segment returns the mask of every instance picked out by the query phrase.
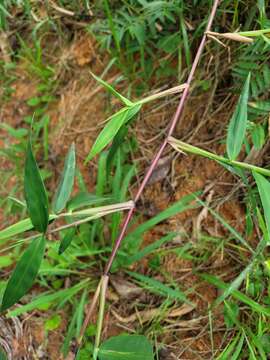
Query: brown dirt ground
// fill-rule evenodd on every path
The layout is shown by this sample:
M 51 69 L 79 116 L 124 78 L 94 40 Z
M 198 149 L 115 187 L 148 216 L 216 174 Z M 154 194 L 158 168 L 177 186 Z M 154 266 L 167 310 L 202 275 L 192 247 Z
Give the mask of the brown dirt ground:
M 89 74 L 89 69 L 98 74 L 104 69 L 107 59 L 99 55 L 96 44 L 90 37 L 78 32 L 71 45 L 64 47 L 58 51 L 58 71 L 63 84 L 59 91 L 58 100 L 51 105 L 48 111 L 51 117 L 50 130 L 50 158 L 49 165 L 54 174 L 47 185 L 52 189 L 59 174 L 55 167 L 61 170 L 64 155 L 72 141 L 75 141 L 78 157 L 78 165 L 88 186 L 88 191 L 93 191 L 95 186 L 96 166 L 95 160 L 85 167 L 83 162 L 91 147 L 107 116 L 108 99 L 104 90 L 96 84 Z M 162 273 L 171 275 L 184 290 L 195 286 L 196 290 L 191 297 L 196 305 L 195 309 L 180 318 L 163 320 L 162 325 L 166 330 L 161 339 L 166 346 L 161 354 L 161 359 L 210 359 L 212 347 L 219 348 L 222 344 L 224 325 L 220 307 L 214 310 L 213 323 L 214 331 L 212 345 L 209 330 L 208 308 L 218 295 L 216 289 L 199 278 L 194 271 L 193 261 L 183 259 L 169 251 L 162 259 Z M 244 209 L 235 195 L 228 197 L 225 203 L 221 201 L 227 196 L 234 182 L 233 176 L 226 174 L 220 166 L 211 161 L 192 156 L 176 156 L 171 150 L 167 149 L 164 158 L 169 155 L 173 157 L 172 163 L 168 163 L 163 175 L 158 175 L 158 180 L 149 185 L 143 195 L 140 208 L 146 218 L 154 215 L 185 195 L 198 190 L 205 191 L 204 198 L 213 190 L 212 204 L 219 205 L 219 213 L 241 232 L 244 227 Z M 61 359 L 60 349 L 63 339 L 63 331 L 66 327 L 67 316 L 63 313 L 63 322 L 60 328 L 46 335 L 42 327 L 41 314 L 37 311 L 27 317 L 20 318 L 22 332 L 13 336 L 14 359 L 31 359 L 38 358 L 54 360 Z M 211 140 L 216 132 L 221 135 L 228 115 L 218 111 L 214 117 L 208 116 L 201 117 L 208 99 L 209 94 L 199 95 L 192 95 L 181 123 L 176 130 L 175 137 L 184 138 L 188 141 L 192 138 L 192 144 L 200 144 L 213 151 L 221 152 L 223 145 L 212 145 Z M 141 146 L 136 155 L 139 159 L 140 179 L 162 138 L 160 133 L 166 126 L 175 108 L 177 101 L 176 97 L 172 102 L 168 102 L 161 110 L 152 105 L 147 107 L 138 120 L 134 130 Z M 145 244 L 149 244 L 168 231 L 184 229 L 190 236 L 189 240 L 196 244 L 196 230 L 201 230 L 211 236 L 223 236 L 227 233 L 209 214 L 198 224 L 198 218 L 201 208 L 180 214 L 160 225 L 145 235 Z M 17 80 L 13 83 L 14 92 L 10 100 L 3 105 L 0 115 L 5 122 L 17 128 L 21 126 L 23 117 L 31 112 L 25 101 L 36 94 L 36 83 L 23 67 L 17 69 Z M 116 293 L 111 285 L 108 299 L 109 305 L 105 320 L 103 336 L 115 335 L 127 329 L 132 331 L 141 327 L 137 319 L 126 323 L 123 319 L 133 314 L 137 307 L 136 299 L 126 301 L 124 297 Z M 229 273 L 232 265 L 230 257 L 215 252 L 205 263 L 204 269 L 211 269 L 217 274 Z M 144 294 L 142 301 L 148 301 L 150 310 L 158 306 L 160 299 Z M 149 258 L 145 258 L 141 263 L 136 265 L 137 270 L 147 275 Z M 206 124 L 200 129 L 195 137 L 191 136 L 200 119 Z M 11 141 L 1 129 L 1 146 Z M 12 188 L 17 179 L 11 178 L 7 184 L 6 193 Z M 1 159 L 1 169 L 8 169 L 11 165 L 5 160 Z M 107 79 L 114 78 L 118 74 L 112 73 Z M 114 313 L 122 317 L 122 321 L 115 318 Z M 111 106 L 115 110 L 118 105 L 113 102 Z M 137 185 L 135 183 L 131 191 L 133 194 Z

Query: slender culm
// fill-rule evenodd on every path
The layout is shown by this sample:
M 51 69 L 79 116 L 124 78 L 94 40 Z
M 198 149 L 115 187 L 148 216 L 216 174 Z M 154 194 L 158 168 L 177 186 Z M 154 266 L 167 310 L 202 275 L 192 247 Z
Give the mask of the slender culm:
M 131 208 L 128 213 L 124 221 L 122 226 L 121 231 L 116 241 L 112 251 L 109 259 L 106 265 L 104 273 L 106 276 L 110 271 L 111 267 L 126 232 L 129 223 L 134 213 L 136 207 L 136 203 L 139 199 L 153 172 L 168 142 L 168 139 L 172 134 L 175 128 L 176 124 L 180 121 L 186 101 L 188 98 L 190 85 L 193 79 L 194 75 L 196 69 L 204 49 L 205 44 L 207 36 L 207 32 L 210 31 L 218 6 L 219 0 L 215 0 L 210 14 L 205 32 L 202 38 L 191 68 L 186 85 L 181 97 L 176 111 L 173 117 L 166 137 L 156 154 L 150 166 L 147 171 L 141 184 L 134 199 L 135 207 Z

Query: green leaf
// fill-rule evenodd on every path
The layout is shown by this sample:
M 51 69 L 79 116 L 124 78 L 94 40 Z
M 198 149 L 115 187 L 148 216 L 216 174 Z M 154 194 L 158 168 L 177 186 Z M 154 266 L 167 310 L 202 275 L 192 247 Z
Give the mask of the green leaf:
M 12 265 L 13 262 L 12 257 L 11 255 L 1 255 L 0 258 L 0 269 L 7 267 L 11 265 Z
M 231 296 L 249 306 L 253 311 L 264 314 L 268 316 L 270 316 L 270 309 L 264 307 L 238 290 L 234 290 L 233 292 L 232 290 Z M 223 281 L 216 277 L 212 275 L 208 274 L 200 274 L 201 277 L 208 282 L 218 288 L 226 291 L 230 286 L 229 284 L 223 282 Z
M 70 318 L 67 331 L 61 350 L 62 354 L 63 352 L 64 358 L 67 358 L 68 353 L 69 349 L 70 343 L 75 334 L 76 329 L 75 329 L 77 317 L 78 315 L 78 304 L 79 303 L 75 302 L 74 307 L 72 313 L 73 314 L 71 320 Z M 76 358 L 77 360 L 77 355 Z
M 128 127 L 127 125 L 123 125 L 118 132 L 114 138 L 107 157 L 107 162 L 106 166 L 107 170 L 107 173 L 109 173 L 113 162 L 114 157 L 118 149 L 125 140 L 125 138 L 128 132 Z
M 260 150 L 263 146 L 265 142 L 265 137 L 264 128 L 259 124 L 257 125 L 255 125 L 251 132 L 251 136 L 253 144 L 255 148 L 255 149 Z
M 227 138 L 227 152 L 230 160 L 235 160 L 240 152 L 245 136 L 247 124 L 247 109 L 249 90 L 250 77 L 250 73 L 249 73 L 246 80 L 241 94 L 237 105 L 233 115 L 230 121 Z
M 102 85 L 112 94 L 119 99 L 128 107 L 132 107 L 134 104 L 130 100 L 126 98 L 116 91 L 113 87 L 103 80 L 91 72 L 91 74 L 94 78 L 97 81 Z
M 112 337 L 107 340 L 101 344 L 98 354 L 98 359 L 102 360 L 154 360 L 154 356 L 153 349 L 151 344 L 145 336 L 139 335 L 120 335 L 118 336 Z
M 56 329 L 60 326 L 61 322 L 61 316 L 58 314 L 56 314 L 51 317 L 52 318 L 47 319 L 44 326 L 46 331 L 51 331 Z
M 61 241 L 60 245 L 59 246 L 58 254 L 60 255 L 61 254 L 68 248 L 71 243 L 76 231 L 75 228 L 72 228 L 68 230 Z
M 94 205 L 100 204 L 110 200 L 110 198 L 109 197 L 105 197 L 97 196 L 97 195 L 85 192 L 81 192 L 77 194 L 71 199 L 70 200 L 67 205 L 68 210 L 71 212 L 77 209 L 85 207 L 85 206 Z
M 146 286 L 147 289 L 153 293 L 168 297 L 172 299 L 181 301 L 191 305 L 193 305 L 187 298 L 186 296 L 181 290 L 177 289 L 173 289 L 157 280 L 143 275 L 135 272 L 127 271 L 128 274 Z
M 253 171 L 253 175 L 256 181 L 258 188 L 263 207 L 266 224 L 269 236 L 270 238 L 270 183 L 269 181 L 265 179 L 265 177 Z
M 222 165 L 224 164 L 222 163 L 228 164 L 231 166 L 235 166 L 244 169 L 253 170 L 266 176 L 270 176 L 270 170 L 263 168 L 244 162 L 237 161 L 233 160 L 231 160 L 222 156 L 220 156 L 214 153 L 209 152 L 205 150 L 191 145 L 178 140 L 172 137 L 169 137 L 169 142 L 173 148 L 174 148 L 178 151 L 183 153 L 183 151 L 184 151 L 202 156 L 216 161 Z
M 215 211 L 211 208 L 204 202 L 201 199 L 197 198 L 196 199 L 200 205 L 201 204 L 204 207 L 222 224 L 234 237 L 236 239 L 252 252 L 254 251 L 247 241 L 243 238 L 239 232 L 238 232 L 229 224 Z
M 32 107 L 34 107 L 40 104 L 41 100 L 41 98 L 39 97 L 32 97 L 34 98 L 29 98 L 31 99 L 27 100 L 27 104 Z
M 234 325 L 238 325 L 235 323 L 235 319 L 237 319 L 239 314 L 239 306 L 234 302 L 229 302 L 225 301 L 224 304 L 224 308 L 223 313 L 224 317 L 224 321 L 226 325 L 227 329 L 233 328 Z
M 259 111 L 259 115 L 261 113 L 266 113 L 267 115 L 270 111 L 270 101 L 257 101 L 255 102 L 251 102 L 248 104 L 250 107 Z
M 10 317 L 15 317 L 38 308 L 44 307 L 48 308 L 48 307 L 51 303 L 67 301 L 76 294 L 88 285 L 89 280 L 87 279 L 80 282 L 72 287 L 65 289 L 60 290 L 52 293 L 46 293 L 41 295 L 34 298 L 32 302 L 26 304 L 16 308 L 13 310 L 9 311 L 7 316 Z
M 6 310 L 20 300 L 31 287 L 32 286 L 37 275 L 42 261 L 45 249 L 45 238 L 46 237 L 42 236 L 37 239 L 34 239 L 25 251 L 19 260 L 8 282 L 4 293 L 2 302 L 1 311 L 5 311 Z
M 135 230 L 127 235 L 125 239 L 125 246 L 129 249 L 135 250 L 136 253 L 141 244 L 142 238 L 143 233 L 149 230 L 159 223 L 173 216 L 182 212 L 196 207 L 196 204 L 194 204 L 194 194 L 185 196 L 175 203 L 171 206 L 152 218 L 138 226 Z
M 253 262 L 251 262 L 236 278 L 232 281 L 226 289 L 221 296 L 217 297 L 219 298 L 215 300 L 215 305 L 217 305 L 223 302 L 228 297 L 234 292 L 232 291 L 238 290 L 242 283 L 246 278 L 251 271 L 253 266 Z
M 228 344 L 222 353 L 218 356 L 216 360 L 225 360 L 229 359 L 233 360 L 237 360 L 239 355 L 240 355 L 243 345 L 244 341 L 244 333 L 242 333 L 241 338 L 239 333 L 238 333 L 236 337 Z
M 42 179 L 36 162 L 32 150 L 31 141 L 29 140 L 28 146 L 26 154 L 25 170 L 24 185 L 25 197 L 28 211 L 32 222 L 35 229 L 43 233 L 45 233 L 47 229 L 49 217 L 48 210 L 48 200 L 47 195 L 44 184 Z
M 32 229 L 33 227 L 33 225 L 29 217 L 26 219 L 22 220 L 0 231 L 0 241 L 5 240 L 12 237 L 16 235 Z
M 20 221 L 0 231 L 0 241 L 2 241 L 10 238 L 29 230 L 33 229 L 33 225 L 30 218 L 26 218 L 26 219 Z M 50 215 L 49 216 L 49 221 L 53 220 L 57 218 L 57 215 L 52 214 Z
M 141 104 L 136 104 L 131 107 L 126 107 L 122 109 L 111 117 L 110 116 L 109 121 L 100 133 L 93 146 L 90 152 L 85 161 L 86 163 L 90 160 L 107 146 L 111 142 L 118 132 L 121 127 L 134 116 L 140 111 Z
M 73 189 L 75 173 L 76 160 L 75 153 L 75 146 L 73 142 L 66 157 L 63 172 L 61 176 L 60 182 L 57 188 L 53 202 L 52 206 L 55 213 L 58 213 L 64 209 Z
M 130 266 L 131 264 L 140 260 L 153 252 L 158 249 L 161 249 L 162 245 L 173 240 L 174 237 L 175 239 L 176 233 L 169 233 L 167 236 L 163 237 L 160 239 L 145 247 L 141 250 L 135 253 L 133 256 L 129 257 L 126 258 L 126 262 L 125 264 L 126 266 Z
M 6 130 L 9 134 L 10 135 L 18 139 L 20 139 L 26 136 L 28 133 L 27 129 L 23 128 L 16 129 L 7 124 L 3 123 L 1 125 L 0 123 L 0 127 Z
M 239 356 L 242 350 L 244 342 L 244 333 L 242 333 L 241 337 L 237 345 L 231 358 L 231 360 L 235 360 L 239 359 Z

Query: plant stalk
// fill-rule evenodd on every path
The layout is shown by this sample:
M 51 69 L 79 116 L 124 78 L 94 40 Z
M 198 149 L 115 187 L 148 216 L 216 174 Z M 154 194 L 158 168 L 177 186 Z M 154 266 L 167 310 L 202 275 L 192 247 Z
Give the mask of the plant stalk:
M 97 356 L 98 354 L 101 336 L 103 322 L 105 306 L 106 298 L 106 292 L 109 278 L 108 275 L 104 275 L 101 280 L 100 300 L 99 312 L 98 316 L 97 325 L 97 329 L 96 333 L 94 349 L 93 356 L 94 360 L 97 360 Z
M 227 158 L 197 147 L 183 142 L 172 137 L 168 138 L 170 144 L 175 150 L 183 152 L 187 152 L 202 156 L 216 161 L 222 163 L 248 170 L 257 172 L 265 176 L 270 176 L 270 170 L 259 167 L 255 165 L 244 162 L 242 162 L 235 160 L 231 160 Z
M 181 97 L 176 111 L 171 121 L 170 127 L 167 135 L 156 154 L 151 164 L 146 173 L 143 181 L 137 191 L 134 201 L 134 206 L 128 212 L 124 221 L 119 235 L 115 243 L 110 256 L 106 265 L 102 279 L 107 279 L 106 286 L 104 286 L 105 292 L 106 290 L 109 277 L 109 273 L 113 262 L 116 256 L 118 250 L 121 244 L 127 229 L 129 223 L 133 215 L 137 201 L 138 201 L 154 170 L 165 148 L 168 143 L 169 139 L 182 115 L 185 103 L 188 97 L 191 83 L 193 79 L 194 75 L 196 69 L 202 54 L 207 38 L 207 34 L 210 30 L 218 7 L 219 0 L 214 0 L 214 1 L 205 31 L 195 57 L 183 92 Z M 101 303 L 99 313 L 100 314 L 99 318 L 103 320 L 104 310 L 104 303 Z M 97 332 L 96 343 L 99 345 L 101 328 Z M 100 327 L 103 321 L 99 320 L 98 325 Z M 95 304 L 89 308 L 91 309 L 94 308 Z M 103 299 L 105 302 L 105 293 Z M 89 318 L 87 313 L 86 319 Z M 83 331 L 81 335 L 83 337 Z M 85 321 L 87 326 L 86 320 Z
M 215 0 L 210 14 L 205 32 L 202 38 L 190 71 L 186 84 L 186 86 L 180 99 L 179 104 L 175 113 L 172 119 L 170 127 L 168 133 L 166 137 L 155 156 L 138 190 L 134 200 L 135 206 L 139 199 L 155 168 L 168 142 L 169 137 L 171 136 L 177 124 L 180 119 L 183 112 L 184 106 L 188 97 L 189 93 L 189 89 L 194 76 L 194 74 L 202 54 L 206 41 L 207 37 L 206 33 L 210 31 L 216 12 L 218 6 L 219 0 Z M 106 265 L 104 273 L 106 276 L 110 271 L 111 267 L 126 232 L 129 223 L 133 215 L 135 207 L 130 209 L 125 219 L 120 233 L 115 243 L 109 259 Z

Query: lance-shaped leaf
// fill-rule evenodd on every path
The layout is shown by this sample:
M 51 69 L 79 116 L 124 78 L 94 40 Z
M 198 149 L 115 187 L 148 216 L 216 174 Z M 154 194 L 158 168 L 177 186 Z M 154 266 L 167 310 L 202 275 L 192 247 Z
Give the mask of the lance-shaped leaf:
M 113 139 L 118 132 L 120 128 L 134 116 L 138 113 L 141 107 L 141 104 L 137 104 L 131 107 L 126 107 L 122 109 L 111 117 L 110 116 L 109 121 L 100 133 L 93 146 L 90 152 L 85 161 L 86 163 L 93 158 L 97 154 L 105 148 Z
M 59 255 L 63 253 L 69 246 L 71 243 L 76 231 L 75 228 L 68 229 L 64 236 L 60 243 L 59 247 L 58 252 Z
M 269 236 L 270 238 L 270 182 L 263 176 L 254 171 L 253 170 L 253 175 L 256 181 L 258 188 L 263 208 L 266 224 Z
M 0 231 L 0 243 L 3 242 L 3 241 L 27 231 L 31 230 L 33 229 L 33 225 L 30 218 L 26 218 Z M 54 214 L 50 214 L 52 215 L 49 215 L 49 221 L 55 220 L 58 216 Z
M 44 184 L 42 179 L 35 159 L 32 150 L 31 141 L 29 140 L 28 146 L 26 154 L 25 169 L 24 185 L 25 197 L 30 218 L 36 230 L 40 232 L 45 233 L 48 225 L 49 216 L 48 211 L 48 199 Z
M 1 311 L 4 311 L 19 301 L 32 286 L 37 275 L 41 264 L 42 259 L 44 255 L 45 247 L 45 237 L 41 235 L 38 239 L 34 239 L 25 251 L 19 260 L 8 282 L 4 293 L 2 302 Z
M 71 212 L 77 209 L 92 205 L 96 205 L 107 201 L 108 202 L 112 199 L 109 197 L 105 197 L 97 196 L 97 195 L 85 192 L 80 192 L 70 199 L 67 205 L 68 210 Z
M 128 128 L 127 124 L 126 124 L 122 126 L 114 138 L 107 157 L 106 163 L 106 167 L 107 173 L 109 173 L 111 168 L 114 157 L 118 149 L 124 141 L 126 136 L 128 132 Z
M 263 314 L 269 317 L 270 315 L 270 309 L 267 307 L 262 306 L 262 305 L 250 298 L 246 295 L 240 291 L 236 289 L 232 291 L 230 295 L 234 297 L 236 299 L 242 302 L 248 306 L 254 311 L 258 312 L 259 314 Z M 227 291 L 229 290 L 227 290 L 230 286 L 229 284 L 225 283 L 221 280 L 218 278 L 212 275 L 208 274 L 200 274 L 200 278 L 201 277 L 208 282 L 213 285 L 222 290 Z
M 133 104 L 130 100 L 126 98 L 115 90 L 112 86 L 97 76 L 91 72 L 91 74 L 94 78 L 97 81 L 102 85 L 112 94 L 123 102 L 127 107 L 133 106 Z
M 235 160 L 240 152 L 245 136 L 247 124 L 247 108 L 249 92 L 250 74 L 249 73 L 244 85 L 242 92 L 239 99 L 235 110 L 229 124 L 227 138 L 227 152 L 230 160 Z
M 53 212 L 58 213 L 64 209 L 73 189 L 75 173 L 76 161 L 75 150 L 75 146 L 73 142 L 66 157 L 64 167 L 63 173 L 62 173 L 60 181 L 55 194 L 52 207 L 53 207 Z
M 146 337 L 141 335 L 121 335 L 112 337 L 107 340 L 101 344 L 98 354 L 98 360 L 103 360 L 154 360 L 154 356 L 152 346 Z

